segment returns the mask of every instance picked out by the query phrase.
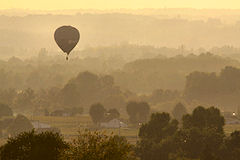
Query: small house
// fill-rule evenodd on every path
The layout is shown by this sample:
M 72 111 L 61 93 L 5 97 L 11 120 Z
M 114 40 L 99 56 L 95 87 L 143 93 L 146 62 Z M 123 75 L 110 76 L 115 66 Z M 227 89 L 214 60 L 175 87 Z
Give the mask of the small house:
M 38 133 L 49 131 L 49 132 L 60 133 L 60 130 L 58 128 L 52 127 L 51 126 L 51 125 L 44 123 L 42 123 L 38 121 L 34 121 L 30 123 L 34 126 L 33 127 L 36 131 Z
M 122 122 L 118 119 L 113 119 L 107 122 L 104 122 L 100 123 L 100 126 L 104 128 L 126 128 L 127 126 L 128 125 Z
M 52 127 L 48 124 L 39 122 L 40 121 L 34 121 L 30 123 L 33 125 L 33 128 L 38 129 L 43 129 L 44 128 L 45 129 L 50 128 Z
M 225 124 L 229 125 L 240 124 L 240 120 L 236 118 L 225 118 Z

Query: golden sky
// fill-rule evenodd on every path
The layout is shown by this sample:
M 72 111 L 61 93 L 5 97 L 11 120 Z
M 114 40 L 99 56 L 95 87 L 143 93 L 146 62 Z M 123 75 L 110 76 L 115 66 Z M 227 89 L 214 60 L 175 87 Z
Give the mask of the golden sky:
M 15 8 L 20 9 L 45 10 L 68 9 L 111 9 L 126 8 L 130 9 L 145 8 L 165 8 L 163 7 L 170 8 L 217 8 L 236 9 L 240 9 L 240 0 L 0 0 L 0 9 L 10 9 Z

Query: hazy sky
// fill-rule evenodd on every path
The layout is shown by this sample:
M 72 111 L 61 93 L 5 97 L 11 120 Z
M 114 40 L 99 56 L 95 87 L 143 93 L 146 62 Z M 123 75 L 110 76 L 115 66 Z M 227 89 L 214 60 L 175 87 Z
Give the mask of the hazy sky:
M 23 9 L 31 9 L 44 10 L 67 9 L 104 9 L 131 8 L 165 8 L 163 7 L 172 8 L 223 8 L 236 9 L 240 9 L 240 0 L 0 0 L 0 9 L 10 9 L 14 8 Z

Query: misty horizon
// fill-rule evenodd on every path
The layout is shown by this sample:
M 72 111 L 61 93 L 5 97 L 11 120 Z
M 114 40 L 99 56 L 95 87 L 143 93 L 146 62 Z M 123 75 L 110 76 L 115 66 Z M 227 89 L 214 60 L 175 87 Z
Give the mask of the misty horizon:
M 226 10 L 210 10 L 188 9 L 158 9 L 154 10 L 148 9 L 135 10 L 107 12 L 101 11 L 102 12 L 83 11 L 68 15 L 62 10 L 62 14 L 54 14 L 34 13 L 30 14 L 21 10 L 13 15 L 4 15 L 8 11 L 0 12 L 0 39 L 0 49 L 8 53 L 12 52 L 12 56 L 17 56 L 21 58 L 22 54 L 24 58 L 36 55 L 42 48 L 46 48 L 51 53 L 55 53 L 60 51 L 55 43 L 53 39 L 53 34 L 56 28 L 62 25 L 72 25 L 79 29 L 81 36 L 80 43 L 76 46 L 75 51 L 82 50 L 91 47 L 105 47 L 114 45 L 129 44 L 147 46 L 152 46 L 156 48 L 164 47 L 177 49 L 183 47 L 188 50 L 192 50 L 192 53 L 199 54 L 197 50 L 202 48 L 206 51 L 210 51 L 215 47 L 219 48 L 227 46 L 235 48 L 239 48 L 240 35 L 239 28 L 240 22 L 238 18 L 240 15 L 240 10 L 229 10 L 233 12 L 226 12 Z M 19 13 L 24 13 L 23 16 L 16 16 L 17 14 L 22 15 Z
M 52 0 L 31 1 L 27 0 L 0 1 L 0 160 L 7 160 L 110 160 L 239 160 L 240 154 L 240 13 L 239 2 L 235 0 L 225 1 L 215 1 L 170 0 L 166 1 L 152 0 L 123 0 L 119 1 L 111 0 L 70 0 L 66 1 Z

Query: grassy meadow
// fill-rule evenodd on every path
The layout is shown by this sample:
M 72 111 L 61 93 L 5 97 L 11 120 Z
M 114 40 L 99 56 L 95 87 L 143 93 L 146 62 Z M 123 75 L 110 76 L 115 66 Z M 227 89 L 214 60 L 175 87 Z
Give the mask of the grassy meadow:
M 70 140 L 78 135 L 78 131 L 85 130 L 85 129 L 94 130 L 99 130 L 109 135 L 111 134 L 116 135 L 126 136 L 128 140 L 132 143 L 136 143 L 138 131 L 138 128 L 131 128 L 133 127 L 127 128 L 118 128 L 114 129 L 102 128 L 101 129 L 97 128 L 93 125 L 92 121 L 89 115 L 79 115 L 81 116 L 69 117 L 55 117 L 49 116 L 29 117 L 30 119 L 34 121 L 38 121 L 42 123 L 46 123 L 61 130 L 61 132 L 64 136 L 66 140 Z
M 46 116 L 32 117 L 28 117 L 32 120 L 37 121 L 44 123 L 50 124 L 53 127 L 60 129 L 66 140 L 70 140 L 78 135 L 78 131 L 84 130 L 85 129 L 102 131 L 103 132 L 110 135 L 111 134 L 117 135 L 126 136 L 128 140 L 132 143 L 136 143 L 139 128 L 130 127 L 128 128 L 113 129 L 101 128 L 101 129 L 94 127 L 90 116 L 86 114 L 82 115 L 73 117 L 56 117 Z M 234 124 L 230 125 L 225 125 L 225 133 L 229 135 L 229 134 L 235 130 L 240 130 L 240 125 Z

